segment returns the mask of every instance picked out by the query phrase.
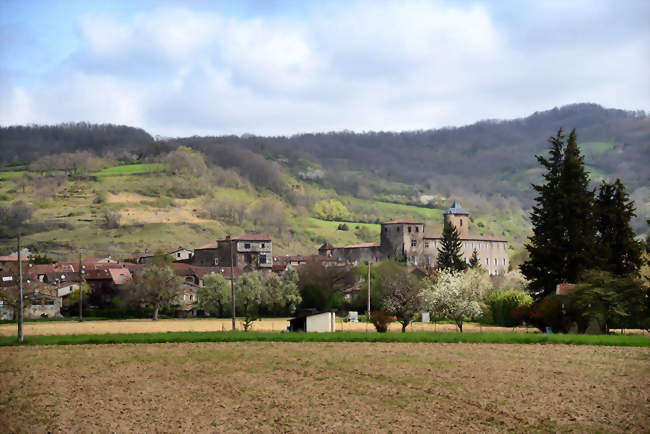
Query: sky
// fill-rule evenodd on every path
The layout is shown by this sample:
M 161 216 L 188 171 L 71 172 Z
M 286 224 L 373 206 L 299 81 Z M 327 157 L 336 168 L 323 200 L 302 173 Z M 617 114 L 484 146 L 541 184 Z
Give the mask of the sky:
M 221 135 L 231 134 L 288 135 L 305 132 L 340 131 L 396 131 L 458 126 L 481 120 L 516 118 L 571 103 L 588 102 L 630 110 L 650 110 L 650 0 L 482 1 L 230 1 L 58 1 L 0 0 L 0 125 L 49 124 L 80 121 L 133 125 L 162 136 Z

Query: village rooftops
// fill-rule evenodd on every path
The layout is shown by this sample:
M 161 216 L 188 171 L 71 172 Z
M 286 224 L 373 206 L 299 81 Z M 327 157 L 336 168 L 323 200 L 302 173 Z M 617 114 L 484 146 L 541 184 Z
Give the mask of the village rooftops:
M 381 223 L 382 225 L 393 224 L 417 224 L 421 225 L 425 223 L 411 220 L 405 220 L 397 219 L 399 220 L 394 220 Z
M 453 214 L 456 215 L 470 215 L 470 213 L 463 209 L 459 201 L 454 200 L 454 201 L 451 206 L 443 215 Z

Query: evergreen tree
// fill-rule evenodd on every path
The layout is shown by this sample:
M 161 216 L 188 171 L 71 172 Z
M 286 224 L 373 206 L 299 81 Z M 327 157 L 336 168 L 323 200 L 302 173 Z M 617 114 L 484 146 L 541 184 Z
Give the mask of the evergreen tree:
M 541 298 L 554 292 L 556 284 L 564 282 L 576 282 L 580 274 L 596 264 L 595 245 L 595 229 L 593 217 L 594 192 L 588 189 L 589 180 L 577 142 L 575 130 L 570 133 L 565 145 L 561 129 L 555 137 L 550 137 L 550 157 L 537 156 L 538 161 L 546 170 L 544 177 L 545 183 L 532 187 L 538 193 L 531 217 L 533 228 L 533 234 L 526 245 L 530 257 L 521 267 L 522 272 L 530 282 L 529 288 L 536 297 Z
M 635 234 L 630 226 L 631 219 L 636 216 L 634 202 L 630 200 L 625 188 L 619 178 L 613 183 L 602 182 L 595 203 L 594 211 L 599 253 L 600 268 L 619 276 L 638 273 L 643 261 L 642 244 L 634 239 Z
M 462 245 L 460 239 L 460 237 L 456 228 L 453 224 L 449 224 L 444 227 L 443 236 L 439 250 L 437 262 L 437 268 L 440 270 L 444 270 L 461 271 L 467 268 L 467 264 L 462 259 L 460 255 Z
M 479 265 L 478 253 L 476 248 L 474 248 L 472 255 L 469 262 L 469 267 L 473 269 L 474 268 L 478 267 L 480 264 Z
M 584 165 L 584 159 L 577 144 L 575 129 L 570 132 L 565 149 L 561 176 L 559 185 L 562 222 L 564 233 L 561 246 L 561 252 L 564 256 L 563 278 L 568 282 L 577 282 L 579 277 L 584 271 L 597 265 L 597 258 L 594 254 L 596 246 L 596 231 L 593 217 L 594 191 L 589 189 L 589 177 Z
M 562 168 L 563 157 L 564 137 L 560 128 L 555 137 L 550 137 L 549 158 L 537 154 L 536 159 L 546 171 L 543 175 L 544 183 L 531 186 L 537 194 L 530 218 L 533 228 L 533 233 L 525 247 L 529 253 L 529 259 L 522 264 L 520 268 L 525 277 L 530 281 L 529 288 L 532 294 L 542 297 L 553 292 L 557 283 L 562 282 L 562 256 L 556 253 L 556 248 L 561 242 L 563 234 L 561 211 L 559 204 L 559 185 Z

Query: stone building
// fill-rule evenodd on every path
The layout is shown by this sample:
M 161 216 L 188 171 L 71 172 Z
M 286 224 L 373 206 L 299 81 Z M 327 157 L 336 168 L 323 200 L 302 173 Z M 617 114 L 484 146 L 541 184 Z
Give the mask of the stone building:
M 272 247 L 272 243 L 271 239 L 268 235 L 256 234 L 247 234 L 242 236 L 232 237 L 228 236 L 224 239 L 196 248 L 190 262 L 194 265 L 203 266 L 218 266 L 231 267 L 231 255 L 230 246 L 233 246 L 232 260 L 234 267 L 247 268 L 255 270 L 271 269 L 273 264 Z
M 319 255 L 334 258 L 341 262 L 354 264 L 365 261 L 376 262 L 396 258 L 406 260 L 410 265 L 425 267 L 435 267 L 442 238 L 442 234 L 429 234 L 425 232 L 425 227 L 423 222 L 407 220 L 396 220 L 381 223 L 380 243 L 368 243 L 352 245 L 337 248 L 328 243 L 323 244 L 319 249 Z M 502 274 L 508 270 L 509 264 L 507 240 L 494 236 L 472 235 L 468 232 L 469 213 L 463 209 L 459 202 L 454 201 L 452 205 L 443 215 L 444 225 L 454 225 L 459 233 L 462 245 L 461 256 L 468 263 L 475 249 L 481 265 L 492 275 Z

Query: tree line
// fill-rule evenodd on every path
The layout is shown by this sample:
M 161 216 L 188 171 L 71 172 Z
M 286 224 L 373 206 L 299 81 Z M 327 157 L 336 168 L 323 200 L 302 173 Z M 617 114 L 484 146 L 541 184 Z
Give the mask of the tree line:
M 647 247 L 642 241 L 636 240 L 629 223 L 635 215 L 635 207 L 620 179 L 610 182 L 603 181 L 597 190 L 590 187 L 583 156 L 577 144 L 577 137 L 575 129 L 566 137 L 561 129 L 550 140 L 548 156 L 538 155 L 537 159 L 544 170 L 544 182 L 532 187 L 537 194 L 531 216 L 534 231 L 525 247 L 530 257 L 521 266 L 522 273 L 530 280 L 529 289 L 536 300 L 537 314 L 532 318 L 542 325 L 565 331 L 575 322 L 580 332 L 587 328 L 589 321 L 596 320 L 602 332 L 606 333 L 613 325 L 649 327 L 648 318 L 650 303 L 647 282 L 641 278 L 640 271 L 645 262 L 644 251 Z M 568 296 L 556 294 L 557 285 L 562 283 L 577 284 L 575 291 Z

